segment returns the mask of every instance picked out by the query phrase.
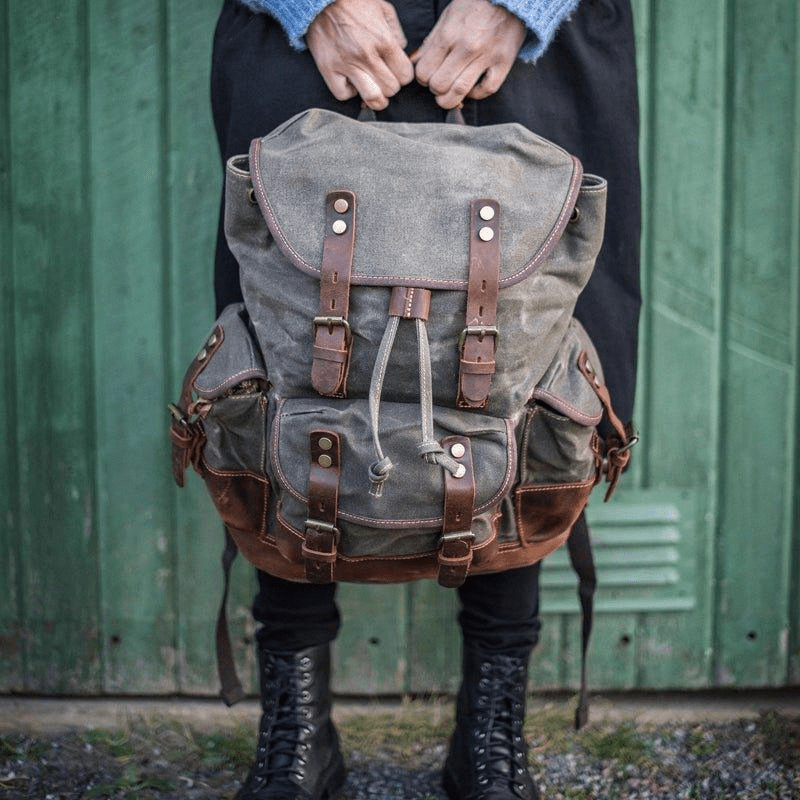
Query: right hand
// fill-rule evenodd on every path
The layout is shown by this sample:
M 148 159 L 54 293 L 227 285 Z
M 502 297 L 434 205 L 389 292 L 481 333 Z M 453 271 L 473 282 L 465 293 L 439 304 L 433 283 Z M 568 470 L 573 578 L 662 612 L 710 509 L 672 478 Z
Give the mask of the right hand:
M 306 34 L 306 43 L 327 86 L 337 99 L 344 101 L 360 95 L 364 103 L 372 109 L 379 110 L 386 108 L 389 98 L 414 79 L 414 68 L 404 49 L 407 43 L 394 7 L 384 0 L 336 0 L 323 9 L 311 23 Z

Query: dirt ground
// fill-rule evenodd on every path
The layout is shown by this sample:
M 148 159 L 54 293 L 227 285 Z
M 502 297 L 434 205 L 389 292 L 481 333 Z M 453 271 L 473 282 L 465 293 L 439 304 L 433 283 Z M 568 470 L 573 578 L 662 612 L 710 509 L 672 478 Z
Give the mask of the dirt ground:
M 607 713 L 578 733 L 572 729 L 569 703 L 557 702 L 530 710 L 525 727 L 531 749 L 531 771 L 545 798 L 583 800 L 591 798 L 765 798 L 788 800 L 800 799 L 800 714 L 766 710 L 755 716 L 700 721 L 684 718 L 674 722 L 615 719 Z M 76 800 L 80 798 L 216 800 L 233 797 L 249 767 L 254 747 L 255 719 L 218 728 L 176 715 L 145 714 L 114 721 L 101 718 L 99 726 L 41 730 L 18 729 L 5 714 L 0 735 L 0 799 Z M 343 799 L 347 800 L 443 800 L 439 776 L 452 723 L 452 706 L 449 702 L 408 703 L 397 708 L 352 709 L 336 715 L 350 772 Z

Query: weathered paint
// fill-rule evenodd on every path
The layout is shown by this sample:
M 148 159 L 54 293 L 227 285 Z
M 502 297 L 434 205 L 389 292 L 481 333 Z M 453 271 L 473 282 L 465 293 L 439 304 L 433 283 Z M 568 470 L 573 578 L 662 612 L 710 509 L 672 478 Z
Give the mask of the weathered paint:
M 219 0 L 175 1 L 0 0 L 0 320 L 2 326 L 0 416 L 0 690 L 51 693 L 215 693 L 213 626 L 221 591 L 221 527 L 198 479 L 179 492 L 170 480 L 165 408 L 175 397 L 184 367 L 212 322 L 211 273 L 220 176 L 207 99 L 210 47 Z M 608 506 L 592 499 L 600 580 L 590 674 L 596 688 L 782 686 L 800 680 L 800 369 L 800 94 L 797 0 L 708 2 L 633 0 L 638 36 L 644 185 L 643 312 L 638 410 L 643 441 L 623 492 Z M 385 587 L 340 586 L 343 627 L 337 650 L 337 690 L 357 693 L 452 691 L 458 682 L 457 596 L 431 583 Z M 532 665 L 533 686 L 576 686 L 580 667 L 580 621 L 567 557 L 559 552 L 543 567 L 543 635 Z M 253 684 L 252 569 L 237 561 L 229 610 L 237 657 L 248 682 Z

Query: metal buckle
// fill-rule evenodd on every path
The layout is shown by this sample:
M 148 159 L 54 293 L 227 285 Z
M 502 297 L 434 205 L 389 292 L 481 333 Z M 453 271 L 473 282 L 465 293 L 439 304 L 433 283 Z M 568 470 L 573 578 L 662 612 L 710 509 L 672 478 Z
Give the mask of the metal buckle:
M 441 539 L 442 542 L 449 542 L 463 539 L 467 539 L 473 542 L 476 538 L 474 533 L 470 530 L 466 531 L 460 532 L 454 532 L 446 534 L 442 534 Z
M 616 449 L 616 453 L 624 453 L 630 450 L 639 442 L 639 438 L 638 433 L 633 433 L 626 444 Z
M 340 536 L 340 531 L 335 525 L 311 518 L 307 518 L 304 526 L 306 530 L 310 528 L 315 531 L 329 533 L 334 536 L 334 538 L 337 543 Z
M 319 547 L 312 550 L 309 546 L 307 539 L 303 542 L 302 548 L 305 556 L 314 560 L 315 554 L 322 558 L 336 556 L 340 544 L 341 532 L 333 524 L 310 518 L 305 521 L 305 530 L 307 535 L 310 531 L 318 533 L 326 533 L 330 535 L 330 540 L 322 541 L 318 542 Z
M 189 423 L 189 417 L 176 405 L 171 403 L 168 405 L 168 409 L 173 418 L 182 426 L 187 427 Z
M 325 316 L 316 316 L 313 320 L 315 334 L 318 326 L 325 326 L 329 328 L 329 332 L 334 327 L 343 327 L 345 334 L 345 341 L 349 344 L 352 338 L 352 334 L 350 326 L 347 320 L 340 316 L 339 317 Z
M 492 335 L 494 338 L 494 352 L 497 351 L 499 340 L 499 332 L 497 326 L 466 326 L 461 332 L 459 340 L 459 351 L 463 350 L 464 342 L 467 335 L 474 335 L 478 336 L 481 342 L 486 335 Z

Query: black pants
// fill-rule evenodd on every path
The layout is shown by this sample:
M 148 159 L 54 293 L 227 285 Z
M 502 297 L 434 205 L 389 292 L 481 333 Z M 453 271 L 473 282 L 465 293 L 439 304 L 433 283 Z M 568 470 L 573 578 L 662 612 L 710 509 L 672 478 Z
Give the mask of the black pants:
M 638 116 L 633 32 L 630 0 L 584 0 L 542 58 L 534 65 L 517 62 L 499 92 L 483 101 L 464 103 L 465 121 L 478 125 L 515 121 L 557 143 L 581 159 L 585 170 L 605 177 L 610 185 L 605 240 L 593 277 L 582 294 L 575 312 L 596 344 L 617 411 L 623 419 L 630 419 L 634 397 L 639 304 L 639 258 L 640 198 L 638 162 Z M 361 101 L 338 102 L 328 91 L 308 52 L 292 51 L 279 24 L 267 16 L 253 14 L 233 0 L 225 0 L 215 35 L 211 87 L 212 109 L 223 165 L 231 156 L 247 152 L 252 138 L 262 136 L 293 115 L 314 105 L 356 117 Z M 538 639 L 538 565 L 493 575 L 470 577 L 459 591 L 462 607 L 459 619 L 465 639 L 497 653 L 528 650 Z M 333 585 L 294 584 L 259 572 L 260 590 L 254 604 L 254 616 L 261 624 L 258 641 L 267 648 L 293 650 L 333 640 L 340 624 Z M 427 89 L 413 84 L 402 89 L 380 116 L 381 120 L 432 121 L 444 118 Z M 448 0 L 394 0 L 411 50 L 417 48 Z M 214 281 L 217 310 L 241 299 L 237 265 L 225 242 L 220 215 Z

